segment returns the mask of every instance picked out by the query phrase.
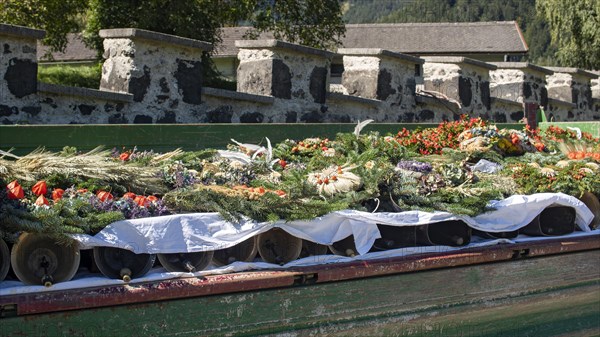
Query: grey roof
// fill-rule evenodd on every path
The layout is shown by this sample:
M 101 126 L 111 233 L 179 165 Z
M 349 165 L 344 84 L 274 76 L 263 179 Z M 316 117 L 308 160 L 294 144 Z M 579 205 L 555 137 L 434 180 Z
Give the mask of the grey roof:
M 53 58 L 45 57 L 46 53 L 50 50 L 48 46 L 42 45 L 40 41 L 38 41 L 37 50 L 38 59 L 41 61 L 52 61 L 65 62 L 88 61 L 97 59 L 98 56 L 96 51 L 87 47 L 83 42 L 81 34 L 73 34 L 71 33 L 67 35 L 68 43 L 64 53 L 55 52 L 50 54 Z
M 497 53 L 502 54 L 523 54 L 527 52 L 528 48 L 521 31 L 515 21 L 503 21 L 499 22 L 428 23 L 382 24 L 347 24 L 345 36 L 342 40 L 342 48 L 373 48 L 389 50 L 393 52 L 422 55 Z M 222 35 L 223 43 L 216 48 L 215 57 L 228 57 L 237 55 L 237 49 L 234 45 L 234 40 L 241 40 L 250 27 L 227 27 L 222 29 Z M 272 38 L 272 34 L 264 34 L 259 37 L 263 39 Z
M 516 21 L 502 21 L 500 22 L 472 22 L 450 23 L 415 23 L 393 24 L 352 24 L 346 25 L 346 36 L 342 39 L 343 47 L 348 48 L 381 48 L 402 53 L 425 55 L 487 53 L 496 53 L 505 54 L 509 53 L 524 54 L 529 50 Z
M 418 55 L 452 55 L 475 54 L 524 54 L 529 50 L 516 21 L 503 21 L 501 22 L 432 23 L 380 24 L 346 24 L 346 33 L 339 48 L 372 48 L 383 49 L 398 53 Z M 237 57 L 238 49 L 235 45 L 235 40 L 242 40 L 251 27 L 226 27 L 221 29 L 222 43 L 215 46 L 214 51 L 214 57 Z M 75 56 L 69 55 L 67 60 L 83 60 L 84 50 L 77 45 L 74 49 Z M 273 33 L 262 33 L 259 39 L 273 39 Z M 86 59 L 95 58 L 95 52 L 88 49 L 87 53 L 93 53 Z M 55 59 L 60 60 L 67 55 L 56 55 Z M 71 34 L 70 43 L 81 43 L 75 39 L 71 40 Z

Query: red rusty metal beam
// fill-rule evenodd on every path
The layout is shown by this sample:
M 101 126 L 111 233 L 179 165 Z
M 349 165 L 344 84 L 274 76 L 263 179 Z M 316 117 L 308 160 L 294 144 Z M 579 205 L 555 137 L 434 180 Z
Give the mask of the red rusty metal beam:
M 205 278 L 184 278 L 137 284 L 125 284 L 94 288 L 74 289 L 59 291 L 13 295 L 0 297 L 0 307 L 9 304 L 17 304 L 17 315 L 22 315 L 73 310 L 157 301 L 230 293 L 290 286 L 294 283 L 294 278 L 297 273 L 287 272 L 260 271 L 220 275 L 212 275 Z
M 462 266 L 493 262 L 505 261 L 517 258 L 541 256 L 595 249 L 600 249 L 600 239 L 596 237 L 582 237 L 569 239 L 553 239 L 541 242 L 531 242 L 512 244 L 504 244 L 492 246 L 466 249 L 454 252 L 430 253 L 393 258 L 389 258 L 365 261 L 356 261 L 333 265 L 325 265 L 313 267 L 305 267 L 312 273 L 318 274 L 317 283 L 345 280 L 360 277 L 369 277 L 442 268 Z M 294 269 L 299 271 L 304 269 Z
M 431 253 L 372 260 L 302 267 L 284 271 L 261 271 L 209 276 L 205 278 L 184 278 L 129 285 L 128 284 L 112 286 L 6 296 L 0 297 L 0 307 L 13 304 L 17 304 L 17 315 L 23 315 L 121 305 L 203 296 L 269 289 L 304 284 L 329 282 L 418 271 L 504 261 L 518 258 L 542 256 L 589 250 L 600 249 L 600 240 L 597 236 L 565 239 L 559 238 L 541 242 L 518 243 L 466 249 L 454 252 Z

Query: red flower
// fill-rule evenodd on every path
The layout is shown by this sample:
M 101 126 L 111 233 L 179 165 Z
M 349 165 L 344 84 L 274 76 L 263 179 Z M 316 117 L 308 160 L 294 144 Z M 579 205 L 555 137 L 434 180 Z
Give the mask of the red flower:
M 49 205 L 49 203 L 48 201 L 42 193 L 36 200 L 34 204 L 38 206 Z
M 46 194 L 47 190 L 47 186 L 45 181 L 38 181 L 32 188 L 33 193 L 36 195 L 42 195 Z
M 98 197 L 100 201 L 104 202 L 110 200 L 111 200 L 114 198 L 112 194 L 106 191 L 101 191 L 103 190 L 99 191 L 98 191 L 96 195 Z
M 279 161 L 279 165 L 283 168 L 281 169 L 285 169 L 286 165 L 287 167 L 287 162 L 285 160 L 281 159 Z
M 150 195 L 152 196 L 148 196 L 147 199 L 150 202 L 154 202 L 158 201 L 158 198 L 156 196 Z
M 122 152 L 124 153 L 121 153 L 119 157 L 121 159 L 119 160 L 125 161 L 129 160 L 130 154 L 131 153 L 126 152 Z
M 17 181 L 18 180 L 14 180 L 6 186 L 7 190 L 8 190 L 7 195 L 9 199 L 20 199 L 24 198 L 24 192 L 21 186 Z
M 63 195 L 65 191 L 63 189 L 57 188 L 52 191 L 52 199 L 55 201 L 62 199 Z

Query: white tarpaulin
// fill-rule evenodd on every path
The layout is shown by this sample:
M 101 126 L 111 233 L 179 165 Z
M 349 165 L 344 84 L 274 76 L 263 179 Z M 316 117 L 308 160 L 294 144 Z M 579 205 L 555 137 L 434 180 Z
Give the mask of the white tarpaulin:
M 411 211 L 395 213 L 372 213 L 350 210 L 334 212 L 308 221 L 261 223 L 246 221 L 236 224 L 225 221 L 216 213 L 204 213 L 184 214 L 120 221 L 111 224 L 94 236 L 82 235 L 74 235 L 83 250 L 97 246 L 117 247 L 131 250 L 136 253 L 162 253 L 195 252 L 228 248 L 277 226 L 297 237 L 328 246 L 353 234 L 355 239 L 355 245 L 359 254 L 366 254 L 380 235 L 377 224 L 396 226 L 414 226 L 452 220 L 461 220 L 474 229 L 490 232 L 505 232 L 517 230 L 527 225 L 546 208 L 555 205 L 574 207 L 576 214 L 576 223 L 583 232 L 590 232 L 589 225 L 595 215 L 578 199 L 562 193 L 541 193 L 532 195 L 516 195 L 490 204 L 495 210 L 473 217 L 455 215 L 445 212 L 433 212 Z

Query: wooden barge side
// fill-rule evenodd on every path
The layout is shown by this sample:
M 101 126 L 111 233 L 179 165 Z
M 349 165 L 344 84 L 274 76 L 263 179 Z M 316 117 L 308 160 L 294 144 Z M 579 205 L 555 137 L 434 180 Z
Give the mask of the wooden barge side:
M 559 336 L 574 333 L 599 333 L 600 324 L 600 239 L 596 236 L 472 248 L 449 253 L 432 253 L 392 258 L 306 267 L 283 271 L 262 271 L 210 276 L 203 279 L 185 278 L 137 284 L 4 296 L 0 297 L 0 336 L 61 336 L 67 333 L 72 336 L 159 336 L 250 335 L 290 333 L 294 335 L 330 334 L 334 335 L 471 336 Z

